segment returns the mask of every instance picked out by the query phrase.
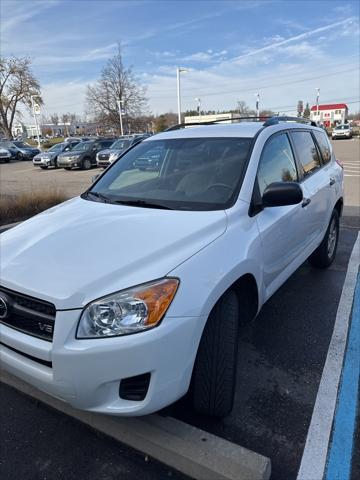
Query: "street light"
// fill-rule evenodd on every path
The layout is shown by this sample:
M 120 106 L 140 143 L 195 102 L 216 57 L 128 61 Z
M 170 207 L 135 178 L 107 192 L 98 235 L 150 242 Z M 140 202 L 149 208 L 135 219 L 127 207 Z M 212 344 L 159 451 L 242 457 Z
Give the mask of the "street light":
M 35 104 L 34 98 L 40 98 L 40 96 L 38 95 L 31 95 L 31 100 L 33 116 L 35 122 L 37 137 L 38 146 L 37 144 L 38 149 L 40 149 L 40 140 L 39 129 L 35 111 L 35 105 L 36 105 L 38 109 L 40 109 L 39 108 L 38 104 Z
M 260 94 L 258 93 L 254 95 L 256 95 L 256 116 L 259 117 L 260 110 L 259 110 Z
M 178 123 L 181 124 L 181 108 L 180 89 L 180 73 L 183 72 L 187 72 L 188 70 L 184 68 L 177 67 L 177 92 L 178 110 Z
M 319 100 L 320 92 L 320 88 L 316 88 L 317 94 L 316 104 L 316 108 L 317 122 L 319 119 L 318 120 L 319 111 Z
M 123 130 L 122 113 L 122 106 L 123 100 L 120 99 L 118 100 L 117 101 L 119 113 L 120 125 L 121 136 L 123 136 Z
M 197 110 L 199 118 L 200 121 L 201 117 L 201 100 L 200 98 L 196 98 L 194 99 L 198 102 L 197 106 Z

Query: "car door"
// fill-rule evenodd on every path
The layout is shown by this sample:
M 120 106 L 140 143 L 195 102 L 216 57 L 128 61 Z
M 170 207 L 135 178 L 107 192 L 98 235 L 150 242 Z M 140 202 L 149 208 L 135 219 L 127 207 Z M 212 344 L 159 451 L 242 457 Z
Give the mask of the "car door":
M 260 208 L 255 214 L 262 245 L 263 259 L 263 277 L 265 288 L 265 295 L 268 299 L 272 294 L 306 258 L 307 242 L 307 232 L 304 226 L 304 218 L 306 213 L 301 202 L 300 204 L 276 207 Z M 289 181 L 299 181 L 298 169 L 290 142 L 286 132 L 280 132 L 270 137 L 264 146 L 259 163 L 253 197 L 257 198 L 260 205 L 263 192 L 267 186 L 274 182 Z
M 330 219 L 332 203 L 330 189 L 331 176 L 328 168 L 323 167 L 318 149 L 314 141 L 311 131 L 301 130 L 291 131 L 291 139 L 293 143 L 300 171 L 301 178 L 301 184 L 308 203 L 304 209 L 307 213 L 304 219 L 309 237 L 309 241 L 313 248 L 316 248 L 321 241 L 326 231 Z

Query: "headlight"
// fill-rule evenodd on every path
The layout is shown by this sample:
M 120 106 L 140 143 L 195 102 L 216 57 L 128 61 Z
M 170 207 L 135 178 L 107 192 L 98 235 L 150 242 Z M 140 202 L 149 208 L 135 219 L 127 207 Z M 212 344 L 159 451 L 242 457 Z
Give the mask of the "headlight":
M 115 161 L 117 159 L 118 155 L 118 153 L 111 153 L 109 156 L 109 161 Z
M 142 285 L 118 292 L 95 301 L 88 305 L 84 310 L 81 316 L 76 334 L 77 339 L 112 337 L 131 333 L 135 333 L 152 328 L 158 325 L 164 316 L 174 297 L 179 284 L 179 280 L 172 278 L 166 278 L 155 282 Z

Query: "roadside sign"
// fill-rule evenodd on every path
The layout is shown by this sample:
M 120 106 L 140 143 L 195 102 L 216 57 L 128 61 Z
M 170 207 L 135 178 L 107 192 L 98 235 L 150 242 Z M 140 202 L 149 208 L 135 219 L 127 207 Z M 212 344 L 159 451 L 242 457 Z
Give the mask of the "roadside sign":
M 40 108 L 39 104 L 35 103 L 34 104 L 34 112 L 36 115 L 40 115 L 41 111 L 40 113 Z

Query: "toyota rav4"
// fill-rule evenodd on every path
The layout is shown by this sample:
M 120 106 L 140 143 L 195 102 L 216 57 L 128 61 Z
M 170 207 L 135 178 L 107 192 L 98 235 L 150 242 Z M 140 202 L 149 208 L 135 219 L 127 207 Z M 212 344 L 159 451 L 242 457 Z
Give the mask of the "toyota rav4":
M 261 307 L 307 258 L 314 267 L 325 268 L 333 262 L 336 253 L 343 200 L 343 173 L 324 131 L 300 120 L 290 121 L 287 117 L 266 120 L 223 125 L 219 123 L 188 128 L 178 127 L 149 138 L 131 148 L 105 171 L 85 193 L 28 220 L 1 235 L 1 282 L 0 295 L 1 363 L 3 368 L 44 391 L 82 409 L 116 415 L 141 415 L 156 411 L 182 397 L 190 390 L 195 411 L 216 416 L 226 416 L 232 409 L 235 387 L 239 328 L 242 324 L 255 318 Z M 139 159 L 146 158 L 156 149 L 157 167 L 139 170 Z

